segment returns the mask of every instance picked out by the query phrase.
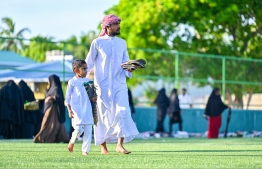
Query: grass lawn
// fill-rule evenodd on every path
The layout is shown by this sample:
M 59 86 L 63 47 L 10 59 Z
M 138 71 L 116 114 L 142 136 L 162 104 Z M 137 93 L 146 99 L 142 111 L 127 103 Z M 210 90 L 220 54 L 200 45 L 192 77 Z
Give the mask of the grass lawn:
M 72 153 L 67 152 L 67 144 L 45 144 L 35 143 L 31 140 L 0 140 L 0 167 L 3 168 L 162 168 L 187 168 L 243 168 L 247 169 L 254 168 L 262 168 L 262 138 L 222 138 L 211 140 L 204 138 L 191 138 L 187 139 L 169 138 L 158 138 L 160 139 L 134 140 L 130 143 L 125 144 L 126 149 L 131 150 L 132 154 L 126 155 L 120 154 L 115 152 L 115 144 L 108 144 L 110 155 L 100 155 L 100 147 L 96 146 L 92 143 L 90 154 L 87 156 L 81 156 L 81 141 L 78 141 L 75 145 L 74 152 Z

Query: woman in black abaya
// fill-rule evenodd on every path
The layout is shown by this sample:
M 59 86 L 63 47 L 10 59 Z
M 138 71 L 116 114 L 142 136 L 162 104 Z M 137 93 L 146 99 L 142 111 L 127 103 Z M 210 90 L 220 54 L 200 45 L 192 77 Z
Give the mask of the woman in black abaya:
M 37 116 L 39 116 L 39 110 L 24 110 L 24 121 L 25 119 L 23 126 L 22 124 L 21 138 L 34 138 L 32 137 L 38 133 L 35 132 L 36 130 L 37 122 Z M 35 97 L 33 92 L 26 83 L 22 80 L 21 80 L 18 85 L 22 93 L 24 99 L 24 103 L 35 101 L 36 101 Z M 39 130 L 37 131 L 38 132 Z
M 178 95 L 177 93 L 177 89 L 173 89 L 171 93 L 170 98 L 169 97 L 170 102 L 168 110 L 168 115 L 170 116 L 169 127 L 169 131 L 171 134 L 172 130 L 172 126 L 174 123 L 178 123 L 179 125 L 179 131 L 182 131 L 182 126 L 181 109 L 179 103 Z
M 21 138 L 22 125 L 24 122 L 24 100 L 21 91 L 14 81 L 13 80 L 9 80 L 6 85 L 10 87 L 13 98 L 13 101 L 11 109 L 11 115 L 12 121 L 10 127 L 10 132 L 8 138 Z
M 65 113 L 64 96 L 62 91 L 61 84 L 59 77 L 55 75 L 51 75 L 50 77 L 49 75 L 49 84 L 50 86 L 46 93 L 44 107 L 44 115 L 41 126 L 40 132 L 35 136 L 34 141 L 36 143 L 50 143 L 69 142 L 69 138 L 64 124 L 66 117 L 65 118 Z
M 154 102 L 157 106 L 157 124 L 156 131 L 157 133 L 161 132 L 165 132 L 164 127 L 164 121 L 167 111 L 167 109 L 169 105 L 169 99 L 166 95 L 165 90 L 165 88 L 162 88 L 158 93 L 158 94 Z
M 3 138 L 8 138 L 10 131 L 10 126 L 12 122 L 12 117 L 11 115 L 13 103 L 13 98 L 10 86 L 4 85 L 0 90 L 0 137 Z
M 208 118 L 208 138 L 218 138 L 220 128 L 222 120 L 220 119 L 222 118 L 221 115 L 225 109 L 230 108 L 222 102 L 220 94 L 220 89 L 218 88 L 214 88 L 209 98 L 205 109 L 204 116 L 206 118 Z

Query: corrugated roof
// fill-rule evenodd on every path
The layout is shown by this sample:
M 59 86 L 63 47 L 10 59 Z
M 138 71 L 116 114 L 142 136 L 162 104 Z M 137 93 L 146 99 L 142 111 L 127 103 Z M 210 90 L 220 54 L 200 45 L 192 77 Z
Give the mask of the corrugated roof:
M 19 66 L 24 64 L 28 64 L 37 63 L 37 62 L 33 60 L 17 54 L 13 52 L 9 51 L 6 51 L 2 50 L 1 52 L 0 50 L 0 64 L 2 65 L 7 64 L 5 65 L 10 65 Z

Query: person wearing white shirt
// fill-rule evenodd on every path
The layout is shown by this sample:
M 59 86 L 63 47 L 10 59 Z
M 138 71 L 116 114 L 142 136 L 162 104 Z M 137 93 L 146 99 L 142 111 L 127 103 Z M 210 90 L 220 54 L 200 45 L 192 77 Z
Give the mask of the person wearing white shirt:
M 182 94 L 181 94 L 178 96 L 180 105 L 180 108 L 185 109 L 192 108 L 192 100 L 191 96 L 186 93 L 187 91 L 184 87 L 182 90 Z
M 68 150 L 69 152 L 73 152 L 73 148 L 76 140 L 78 138 L 84 133 L 83 137 L 82 150 L 82 154 L 84 155 L 88 155 L 90 148 L 92 136 L 92 125 L 94 124 L 91 104 L 88 95 L 84 86 L 84 83 L 90 81 L 86 78 L 87 72 L 87 65 L 85 61 L 83 60 L 78 59 L 73 61 L 72 67 L 75 74 L 73 78 L 68 81 L 68 85 L 66 93 L 66 103 L 68 110 L 69 116 L 71 119 L 72 126 L 74 129 L 72 136 L 68 145 Z M 94 101 L 97 99 L 95 97 L 91 99 Z
M 101 145 L 101 154 L 109 154 L 106 144 L 108 142 L 117 142 L 116 151 L 124 154 L 128 154 L 132 152 L 126 150 L 123 146 L 123 142 L 128 142 L 135 138 L 139 133 L 133 120 L 132 121 L 129 105 L 128 94 L 128 90 L 126 82 L 126 77 L 132 78 L 132 70 L 130 69 L 126 71 L 122 67 L 123 64 L 129 61 L 126 42 L 122 39 L 115 36 L 120 34 L 120 23 L 121 19 L 115 15 L 110 14 L 105 16 L 102 21 L 102 31 L 99 37 L 93 40 L 88 54 L 86 60 L 88 67 L 88 72 L 89 74 L 94 66 L 94 83 L 97 87 L 97 106 L 98 122 L 96 126 L 94 126 L 94 133 L 95 145 Z

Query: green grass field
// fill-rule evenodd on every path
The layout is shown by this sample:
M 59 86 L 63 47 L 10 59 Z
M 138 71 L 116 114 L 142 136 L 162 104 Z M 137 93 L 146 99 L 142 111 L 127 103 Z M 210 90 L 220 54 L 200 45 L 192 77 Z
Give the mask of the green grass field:
M 115 152 L 115 144 L 108 144 L 110 155 L 100 155 L 100 147 L 96 146 L 92 143 L 90 154 L 87 156 L 81 156 L 81 143 L 79 140 L 75 145 L 74 153 L 67 152 L 67 144 L 37 144 L 32 142 L 32 140 L 0 140 L 0 167 L 3 168 L 162 168 L 216 168 L 262 168 L 262 138 L 223 138 L 212 140 L 204 138 L 191 138 L 187 139 L 167 138 L 158 138 L 160 139 L 134 140 L 130 143 L 125 144 L 125 147 L 133 152 L 131 154 L 127 155 L 120 154 Z

